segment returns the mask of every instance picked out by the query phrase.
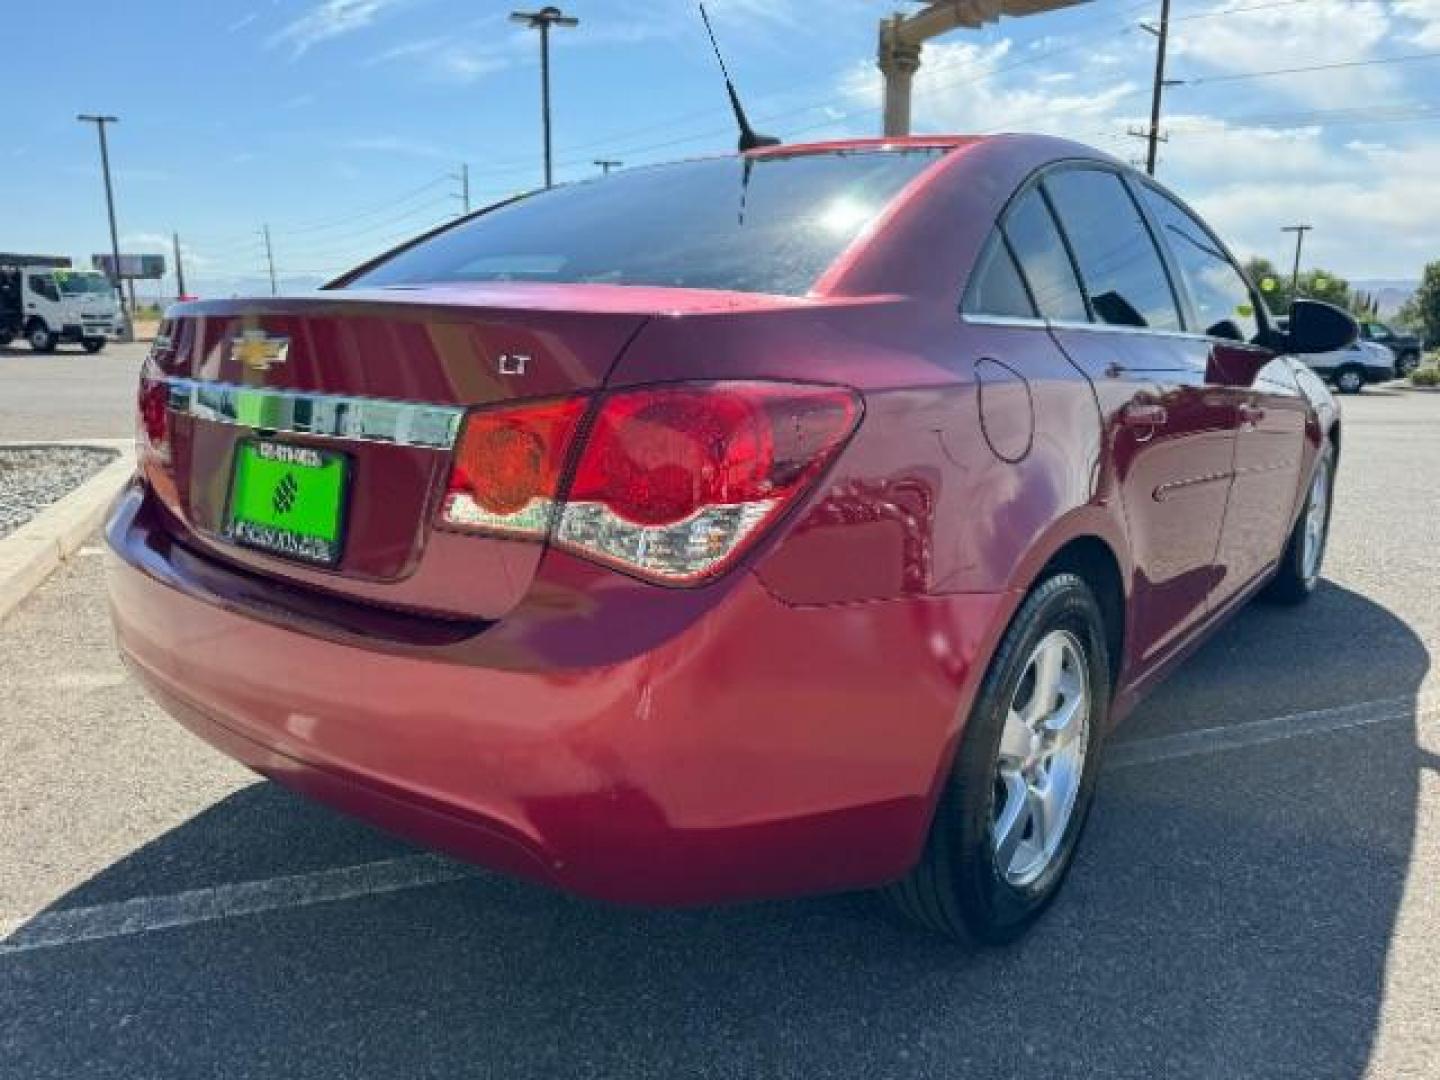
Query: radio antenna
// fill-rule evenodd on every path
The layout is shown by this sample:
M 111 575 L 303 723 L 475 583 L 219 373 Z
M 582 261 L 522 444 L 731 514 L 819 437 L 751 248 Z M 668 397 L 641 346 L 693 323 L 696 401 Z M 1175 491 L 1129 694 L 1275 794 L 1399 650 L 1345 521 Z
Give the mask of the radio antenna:
M 715 37 L 704 4 L 700 2 L 699 9 L 701 17 L 724 79 L 728 95 L 740 133 L 738 148 L 743 153 L 757 148 L 781 145 L 781 140 L 772 136 L 758 134 L 752 129 L 734 86 Z

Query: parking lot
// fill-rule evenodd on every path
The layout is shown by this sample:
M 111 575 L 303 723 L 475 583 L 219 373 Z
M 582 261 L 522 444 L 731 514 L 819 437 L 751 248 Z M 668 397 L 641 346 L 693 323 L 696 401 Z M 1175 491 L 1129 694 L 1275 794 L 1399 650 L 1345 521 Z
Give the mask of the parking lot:
M 1326 584 L 1303 610 L 1253 606 L 1209 644 L 1118 733 L 1083 849 L 1065 892 L 1035 933 L 1012 948 L 969 955 L 903 926 L 870 894 L 681 912 L 635 911 L 583 902 L 432 858 L 262 782 L 187 735 L 144 698 L 113 656 L 103 601 L 103 555 L 93 543 L 0 626 L 0 934 L 0 1076 L 28 1077 L 515 1077 L 834 1076 L 1435 1077 L 1440 1054 L 1440 684 L 1429 670 L 1440 641 L 1440 394 L 1382 388 L 1343 401 L 1346 430 Z M 0 395 L 0 432 L 7 438 L 48 438 L 57 401 L 90 399 L 77 435 L 126 435 L 138 346 L 95 357 L 0 355 L 0 381 L 12 367 L 51 365 L 42 390 Z

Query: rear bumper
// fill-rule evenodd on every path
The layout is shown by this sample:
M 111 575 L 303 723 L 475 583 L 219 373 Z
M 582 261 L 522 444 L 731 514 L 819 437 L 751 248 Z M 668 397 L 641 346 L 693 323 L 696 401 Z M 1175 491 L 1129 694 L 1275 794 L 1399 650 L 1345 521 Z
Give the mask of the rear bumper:
M 107 532 L 111 602 L 120 650 L 157 699 L 190 730 L 268 777 L 392 831 L 481 864 L 590 896 L 622 902 L 685 904 L 816 892 L 878 884 L 902 875 L 918 857 L 937 787 L 973 691 L 978 656 L 986 655 L 1011 605 L 1005 595 L 974 595 L 801 609 L 779 602 L 749 575 L 708 612 L 642 654 L 605 666 L 521 670 L 482 666 L 442 648 L 394 653 L 329 639 L 249 611 L 186 574 L 147 531 L 138 488 L 121 497 Z M 547 626 L 535 633 L 610 634 L 605 626 Z

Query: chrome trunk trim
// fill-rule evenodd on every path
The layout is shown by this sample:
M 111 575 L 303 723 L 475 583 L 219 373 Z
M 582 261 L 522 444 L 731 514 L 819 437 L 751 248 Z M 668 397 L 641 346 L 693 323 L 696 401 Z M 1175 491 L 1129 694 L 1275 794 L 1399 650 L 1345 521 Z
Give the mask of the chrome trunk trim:
M 173 412 L 200 420 L 251 428 L 259 431 L 352 441 L 378 442 L 427 449 L 450 450 L 456 441 L 465 412 L 463 407 L 364 397 L 324 394 L 242 386 L 231 384 L 170 377 L 164 380 L 168 388 L 168 408 Z

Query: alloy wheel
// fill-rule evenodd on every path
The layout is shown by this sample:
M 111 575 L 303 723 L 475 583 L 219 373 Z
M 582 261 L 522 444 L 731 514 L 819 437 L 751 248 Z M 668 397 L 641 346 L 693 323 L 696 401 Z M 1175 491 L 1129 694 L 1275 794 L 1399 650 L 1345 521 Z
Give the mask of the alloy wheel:
M 1325 544 L 1330 494 L 1330 469 L 1328 460 L 1322 460 L 1317 466 L 1309 490 L 1304 520 L 1301 559 L 1302 572 L 1306 582 L 1312 582 L 1318 575 Z
M 1075 809 L 1090 735 L 1091 699 L 1088 670 L 1080 642 L 1069 631 L 1057 629 L 1045 635 L 1030 654 L 1005 718 L 996 765 L 994 809 L 991 824 L 991 846 L 997 872 L 1011 886 L 1024 887 L 1039 879 L 1052 864 Z

